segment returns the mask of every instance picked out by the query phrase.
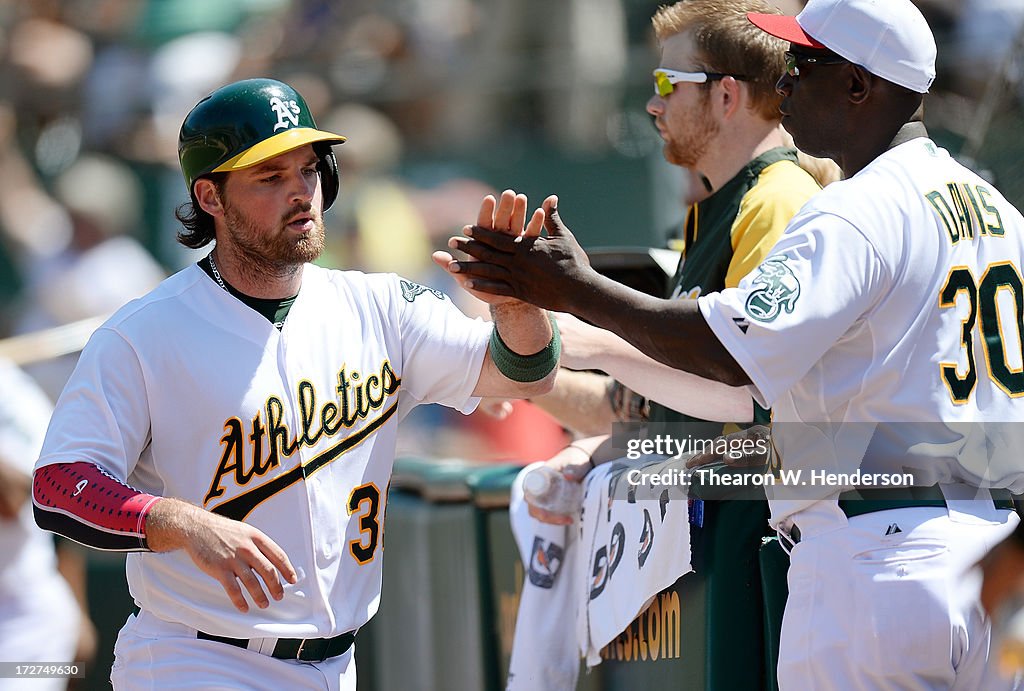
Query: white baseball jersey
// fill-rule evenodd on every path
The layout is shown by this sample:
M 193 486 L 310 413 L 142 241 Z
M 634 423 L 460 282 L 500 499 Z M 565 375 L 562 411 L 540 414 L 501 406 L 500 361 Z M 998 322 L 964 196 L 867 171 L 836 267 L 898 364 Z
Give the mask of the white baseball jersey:
M 864 473 L 912 472 L 915 486 L 951 482 L 1024 491 L 1024 462 L 1016 451 L 1024 447 L 1024 437 L 1011 422 L 1024 421 L 1024 365 L 1022 361 L 1024 218 L 989 184 L 923 137 L 890 149 L 850 179 L 827 186 L 796 215 L 769 257 L 736 288 L 700 298 L 700 309 L 713 331 L 752 380 L 754 397 L 773 410 L 773 434 L 783 470 L 803 470 L 802 483 L 815 484 L 811 469 L 849 473 L 859 466 Z M 817 488 L 769 487 L 773 524 L 817 499 L 849 488 L 824 481 Z
M 121 308 L 91 339 L 57 406 L 38 465 L 89 461 L 141 491 L 184 500 L 256 526 L 281 546 L 298 572 L 297 584 L 285 584 L 285 599 L 243 614 L 236 610 L 217 581 L 200 571 L 185 552 L 129 554 L 126 568 L 130 590 L 140 606 L 166 621 L 179 622 L 211 634 L 232 637 L 328 637 L 358 628 L 377 611 L 381 583 L 383 518 L 398 422 L 413 406 L 434 401 L 469 413 L 478 402 L 473 396 L 492 325 L 463 316 L 444 294 L 397 277 L 328 270 L 306 264 L 300 291 L 280 333 L 270 322 L 219 287 L 196 265 L 168 278 L 150 294 Z
M 53 536 L 39 529 L 34 523 L 31 501 L 27 501 L 16 518 L 0 520 L 0 660 L 30 662 L 71 663 L 77 642 L 80 616 L 79 606 L 65 580 L 57 571 Z M 0 359 L 0 460 L 29 475 L 39 451 L 52 409 L 51 402 L 35 382 L 11 362 Z M 20 679 L 0 679 L 0 691 L 25 688 L 25 682 Z M 38 689 L 65 688 L 66 680 L 38 681 Z

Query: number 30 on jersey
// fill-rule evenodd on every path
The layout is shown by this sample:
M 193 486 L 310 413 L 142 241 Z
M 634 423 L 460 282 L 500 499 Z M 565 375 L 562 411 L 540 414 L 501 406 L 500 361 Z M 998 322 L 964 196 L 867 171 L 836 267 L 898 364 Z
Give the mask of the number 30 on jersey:
M 1019 270 L 1010 262 L 991 263 L 977 282 L 969 267 L 953 267 L 939 295 L 939 308 L 954 308 L 960 295 L 966 296 L 970 309 L 966 319 L 962 320 L 960 344 L 966 354 L 967 372 L 961 376 L 956 363 L 946 362 L 940 363 L 942 376 L 953 401 L 959 404 L 967 402 L 976 386 L 978 377 L 973 335 L 975 324 L 979 326 L 988 376 L 1006 394 L 1014 398 L 1024 395 L 1024 354 L 1021 347 L 1024 342 L 1024 285 Z

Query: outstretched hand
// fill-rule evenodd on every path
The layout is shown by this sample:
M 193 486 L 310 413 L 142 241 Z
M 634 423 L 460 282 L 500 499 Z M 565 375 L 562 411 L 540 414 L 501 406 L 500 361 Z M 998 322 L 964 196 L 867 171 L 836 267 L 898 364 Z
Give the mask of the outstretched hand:
M 526 216 L 528 201 L 526 195 L 516 193 L 512 190 L 505 190 L 497 201 L 492 195 L 485 196 L 481 204 L 475 226 L 465 226 L 462 231 L 469 236 L 473 227 L 489 230 L 506 237 L 513 241 L 518 241 L 526 237 L 539 237 L 544 221 L 544 212 L 540 209 L 535 209 L 527 225 Z M 450 273 L 459 283 L 468 292 L 492 306 L 517 302 L 514 298 L 490 294 L 485 291 L 478 291 L 467 285 L 468 276 L 457 269 L 459 265 L 470 261 L 458 262 L 449 252 L 438 251 L 433 253 L 432 259 L 436 264 Z M 450 240 L 449 247 L 458 249 Z
M 469 254 L 472 260 L 441 262 L 437 255 L 451 256 L 446 253 L 435 253 L 434 261 L 447 270 L 468 290 L 479 296 L 492 296 L 483 299 L 495 304 L 493 296 L 522 301 L 538 307 L 570 312 L 573 300 L 585 291 L 594 274 L 585 252 L 558 216 L 557 196 L 548 196 L 541 210 L 535 211 L 526 232 L 518 235 L 480 225 L 464 228 L 465 237 L 450 238 L 449 247 Z M 538 220 L 542 223 L 548 236 L 540 237 Z

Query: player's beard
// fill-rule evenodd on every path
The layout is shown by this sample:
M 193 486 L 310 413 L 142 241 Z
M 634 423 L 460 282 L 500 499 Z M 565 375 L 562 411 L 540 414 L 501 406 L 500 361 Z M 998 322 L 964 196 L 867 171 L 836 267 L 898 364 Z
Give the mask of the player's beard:
M 224 220 L 228 238 L 244 270 L 253 272 L 255 278 L 259 275 L 286 276 L 293 273 L 303 264 L 315 260 L 323 252 L 325 244 L 325 232 L 321 213 L 309 204 L 296 205 L 278 220 L 274 229 L 269 231 L 263 226 L 229 203 L 224 203 Z M 312 231 L 299 235 L 286 228 L 287 223 L 297 215 L 308 213 L 314 225 Z
M 666 129 L 668 136 L 663 149 L 663 155 L 668 163 L 697 170 L 701 166 L 697 165 L 704 159 L 714 138 L 719 134 L 720 126 L 708 113 L 709 94 L 705 93 L 698 104 L 688 114 L 677 114 L 676 121 L 684 123 L 685 131 L 679 132 Z

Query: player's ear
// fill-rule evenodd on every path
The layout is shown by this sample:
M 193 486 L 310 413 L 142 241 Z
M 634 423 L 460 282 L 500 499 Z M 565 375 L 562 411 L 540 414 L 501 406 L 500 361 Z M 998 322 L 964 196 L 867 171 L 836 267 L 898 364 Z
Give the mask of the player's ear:
M 216 184 L 212 180 L 205 178 L 201 178 L 195 181 L 193 188 L 193 194 L 201 209 L 212 216 L 223 216 L 224 210 L 220 194 Z
M 858 105 L 865 102 L 870 97 L 874 83 L 875 77 L 862 67 L 852 63 L 843 66 L 848 68 L 848 96 L 852 104 Z
M 722 114 L 725 119 L 729 119 L 740 109 L 742 100 L 744 95 L 744 87 L 738 80 L 731 76 L 727 76 L 720 79 L 720 93 L 718 98 L 722 108 Z

